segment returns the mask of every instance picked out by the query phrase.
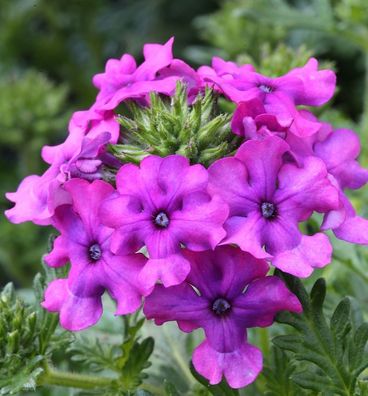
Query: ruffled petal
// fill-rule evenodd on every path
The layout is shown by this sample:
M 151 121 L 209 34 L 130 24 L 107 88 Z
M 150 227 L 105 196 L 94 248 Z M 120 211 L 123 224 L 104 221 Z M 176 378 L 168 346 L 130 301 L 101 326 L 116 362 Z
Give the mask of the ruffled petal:
M 117 306 L 115 314 L 120 315 L 132 313 L 136 311 L 140 306 L 142 301 L 142 295 L 147 294 L 151 291 L 139 287 L 138 275 L 148 260 L 146 258 L 143 254 L 137 254 L 125 256 L 114 256 L 111 254 L 104 255 L 103 266 L 106 277 L 104 285 L 113 299 L 117 302 Z
M 98 215 L 100 206 L 103 200 L 110 196 L 114 190 L 111 185 L 101 180 L 96 180 L 91 183 L 82 179 L 75 178 L 65 183 L 65 189 L 71 194 L 73 201 L 73 207 L 80 217 L 87 231 L 90 232 L 97 229 L 100 225 L 100 221 Z
M 222 242 L 222 244 L 235 244 L 239 246 L 242 251 L 249 252 L 257 258 L 267 258 L 271 257 L 263 248 L 264 243 L 262 233 L 265 221 L 258 211 L 253 211 L 246 217 L 241 217 L 235 216 L 230 218 L 225 224 L 225 229 L 227 233 L 226 237 Z
M 327 170 L 325 164 L 320 159 L 313 157 L 309 157 L 304 160 L 304 166 L 299 168 L 293 164 L 287 164 L 282 167 L 279 174 L 279 188 L 274 197 L 275 202 L 285 216 L 288 214 L 299 221 L 303 221 L 307 219 L 313 211 L 324 213 L 339 207 L 339 197 L 337 188 L 332 185 L 327 176 Z
M 277 185 L 277 175 L 282 164 L 282 157 L 289 149 L 288 143 L 277 137 L 269 137 L 262 141 L 246 141 L 238 150 L 235 157 L 244 163 L 248 172 L 248 183 L 257 193 L 259 198 L 266 200 L 270 200 L 272 197 Z
M 79 297 L 72 294 L 68 288 L 68 279 L 58 279 L 51 282 L 46 290 L 44 300 L 41 305 L 50 312 L 60 312 L 60 322 L 61 326 L 70 331 L 80 331 L 95 324 L 100 318 L 102 314 L 102 307 L 101 296 L 96 296 L 87 298 Z
M 51 266 L 52 267 L 59 267 L 65 265 L 69 259 L 68 246 L 68 242 L 63 236 L 59 236 L 54 240 L 53 244 L 53 248 L 51 252 L 43 257 L 43 258 L 47 265 Z
M 139 275 L 139 284 L 146 290 L 151 289 L 159 279 L 165 287 L 168 287 L 180 284 L 185 280 L 190 271 L 190 264 L 181 253 L 177 254 L 173 254 L 160 258 L 150 258 L 142 270 Z
M 209 176 L 209 180 L 208 191 L 212 194 L 219 194 L 229 206 L 231 216 L 238 215 L 246 215 L 251 211 L 257 209 L 259 205 L 256 194 L 248 183 L 248 174 L 247 169 L 244 163 L 238 159 L 230 157 L 218 160 L 211 165 L 208 170 Z
M 173 213 L 171 217 L 171 223 L 169 227 L 176 236 L 177 240 L 184 244 L 188 248 L 195 251 L 201 251 L 209 249 L 214 249 L 221 240 L 225 237 L 226 233 L 222 226 L 228 216 L 228 205 L 218 196 L 210 196 L 204 192 L 197 192 L 186 195 L 183 200 L 183 208 Z
M 208 342 L 204 341 L 194 350 L 193 357 L 193 364 L 198 373 L 208 379 L 210 384 L 213 385 L 220 383 L 223 376 L 225 377 L 229 385 L 233 388 L 241 388 L 247 386 L 255 380 L 262 369 L 263 362 L 261 350 L 245 342 L 240 348 L 234 351 L 226 353 L 218 352 L 210 346 Z
M 238 296 L 234 299 L 232 306 L 232 311 L 234 319 L 238 326 L 242 326 L 247 328 L 254 327 L 264 327 L 271 326 L 277 313 L 285 310 L 298 313 L 302 312 L 302 307 L 295 295 L 290 292 L 281 279 L 275 276 L 270 276 L 255 280 L 249 285 L 245 293 Z
M 300 244 L 296 247 L 294 249 L 281 252 L 273 257 L 272 264 L 283 271 L 298 277 L 305 278 L 311 274 L 315 268 L 321 268 L 327 265 L 331 262 L 332 254 L 332 246 L 327 236 L 321 233 L 317 233 L 316 235 L 310 236 L 303 235 Z

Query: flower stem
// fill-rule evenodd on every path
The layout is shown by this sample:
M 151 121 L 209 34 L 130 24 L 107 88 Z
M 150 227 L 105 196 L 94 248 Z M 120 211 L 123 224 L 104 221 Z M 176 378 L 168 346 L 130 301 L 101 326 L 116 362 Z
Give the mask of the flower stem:
M 85 375 L 55 370 L 47 366 L 44 373 L 40 377 L 38 381 L 38 386 L 45 385 L 55 385 L 74 388 L 83 389 L 91 389 L 105 387 L 111 385 L 114 380 L 113 378 L 101 377 L 97 376 Z

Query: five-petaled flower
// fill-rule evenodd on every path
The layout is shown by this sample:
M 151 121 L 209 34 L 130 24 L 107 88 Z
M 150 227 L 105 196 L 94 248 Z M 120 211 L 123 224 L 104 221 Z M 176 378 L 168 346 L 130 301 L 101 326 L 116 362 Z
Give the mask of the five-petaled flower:
M 323 161 L 314 157 L 307 157 L 302 168 L 293 163 L 285 163 L 283 158 L 290 148 L 281 138 L 271 136 L 262 141 L 248 141 L 239 148 L 235 156 L 216 161 L 209 169 L 209 189 L 211 193 L 220 195 L 229 204 L 230 210 L 229 218 L 225 225 L 227 236 L 222 243 L 232 243 L 259 258 L 270 258 L 275 266 L 286 272 L 302 277 L 308 277 L 314 268 L 326 266 L 331 260 L 332 248 L 326 235 L 320 233 L 310 236 L 302 234 L 298 227 L 300 223 L 307 220 L 314 211 L 325 213 L 337 208 L 339 204 L 338 191 L 329 181 L 326 167 Z
M 268 268 L 266 261 L 255 258 L 237 248 L 224 246 L 213 251 L 199 252 L 184 251 L 184 255 L 191 264 L 191 271 L 185 283 L 167 288 L 157 284 L 151 295 L 146 298 L 144 312 L 147 318 L 154 319 L 156 324 L 160 325 L 168 321 L 176 321 L 182 331 L 189 332 L 201 327 L 204 331 L 206 338 L 195 350 L 193 356 L 193 363 L 196 370 L 213 384 L 219 383 L 224 375 L 231 388 L 241 388 L 253 382 L 262 368 L 262 356 L 261 351 L 247 342 L 247 328 L 271 326 L 277 312 L 284 310 L 301 313 L 301 305 L 297 298 L 287 289 L 279 277 L 267 276 Z
M 54 241 L 54 247 L 51 253 L 44 257 L 48 265 L 56 267 L 63 265 L 70 261 L 71 267 L 67 278 L 54 280 L 48 285 L 42 306 L 50 311 L 56 311 L 60 313 L 60 322 L 63 327 L 69 330 L 76 331 L 81 330 L 94 324 L 98 321 L 102 313 L 102 307 L 101 296 L 106 290 L 117 303 L 116 315 L 120 315 L 134 312 L 139 308 L 144 291 L 138 287 L 137 278 L 147 259 L 141 254 L 122 256 L 113 254 L 110 250 L 110 241 L 113 230 L 101 224 L 98 219 L 97 213 L 101 202 L 113 192 L 113 187 L 107 183 L 97 180 L 91 183 L 81 179 L 73 179 L 66 183 L 65 187 L 72 197 L 73 205 L 63 205 L 57 208 L 54 218 L 54 225 L 62 234 Z
M 172 155 L 164 158 L 153 156 L 146 157 L 139 166 L 131 164 L 124 165 L 119 171 L 116 178 L 118 193 L 107 199 L 102 205 L 100 211 L 101 222 L 116 230 L 112 236 L 111 249 L 117 254 L 126 254 L 134 252 L 146 246 L 149 256 L 149 260 L 142 270 L 140 276 L 141 283 L 146 288 L 152 288 L 158 279 L 166 286 L 171 286 L 183 282 L 190 271 L 189 261 L 182 255 L 182 244 L 191 250 L 201 251 L 215 248 L 225 235 L 223 225 L 228 215 L 228 206 L 218 195 L 210 195 L 207 191 L 208 171 L 200 164 L 190 166 L 188 158 L 178 155 Z

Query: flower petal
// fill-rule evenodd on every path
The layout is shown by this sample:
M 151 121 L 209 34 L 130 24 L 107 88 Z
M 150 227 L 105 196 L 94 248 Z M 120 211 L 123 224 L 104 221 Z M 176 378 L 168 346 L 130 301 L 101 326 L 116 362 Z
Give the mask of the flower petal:
M 302 307 L 295 295 L 290 292 L 281 279 L 275 276 L 269 276 L 255 280 L 250 284 L 245 293 L 238 296 L 233 302 L 232 311 L 238 326 L 242 326 L 247 328 L 254 327 L 266 327 L 272 325 L 275 315 L 279 312 L 285 310 L 293 312 L 302 312 Z
M 221 382 L 224 375 L 228 383 L 233 388 L 241 388 L 247 386 L 255 380 L 262 369 L 263 362 L 261 350 L 245 342 L 239 349 L 228 353 L 224 353 L 218 352 L 212 348 L 206 340 L 196 348 L 193 354 L 193 364 L 198 373 L 208 379 L 211 385 L 215 385 Z
M 310 236 L 303 235 L 300 244 L 293 249 L 282 252 L 274 256 L 272 260 L 272 264 L 283 271 L 298 277 L 305 278 L 309 276 L 313 272 L 314 268 L 321 268 L 327 265 L 331 262 L 332 252 L 332 247 L 327 236 L 321 233 L 317 233 L 316 235 Z

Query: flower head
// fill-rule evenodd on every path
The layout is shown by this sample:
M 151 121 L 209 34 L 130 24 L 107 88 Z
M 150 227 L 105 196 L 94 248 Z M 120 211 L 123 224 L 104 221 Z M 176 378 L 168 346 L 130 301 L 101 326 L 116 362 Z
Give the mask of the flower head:
M 318 123 L 312 121 L 302 117 L 296 109 L 295 105 L 306 105 L 319 106 L 327 102 L 332 96 L 335 90 L 336 76 L 331 70 L 318 71 L 318 61 L 312 57 L 303 67 L 294 69 L 283 76 L 274 78 L 267 77 L 253 71 L 249 68 L 237 67 L 233 64 L 228 68 L 228 73 L 223 73 L 223 69 L 213 67 L 212 72 L 208 67 L 199 71 L 203 79 L 209 84 L 215 84 L 222 93 L 235 103 L 246 102 L 256 98 L 264 104 L 266 112 L 277 117 L 278 121 L 283 126 L 291 126 L 292 131 L 296 134 L 309 135 L 316 133 L 319 128 Z
M 329 263 L 331 257 L 332 249 L 327 237 L 320 233 L 311 236 L 303 235 L 298 228 L 299 223 L 307 220 L 314 211 L 325 213 L 337 208 L 339 204 L 337 189 L 329 181 L 326 167 L 321 159 L 313 157 L 307 157 L 302 168 L 293 163 L 284 163 L 283 156 L 288 153 L 289 147 L 282 139 L 273 136 L 261 141 L 248 141 L 241 146 L 234 158 L 226 158 L 216 161 L 209 169 L 209 189 L 211 193 L 218 194 L 229 204 L 230 210 L 229 218 L 225 225 L 227 236 L 222 243 L 236 243 L 241 249 L 261 258 L 270 258 L 275 266 L 294 275 L 302 277 L 309 276 L 314 267 L 321 267 Z
M 152 287 L 159 278 L 165 286 L 182 283 L 189 272 L 189 262 L 183 257 L 181 246 L 185 245 L 190 250 L 200 251 L 215 248 L 226 234 L 222 226 L 228 215 L 228 206 L 217 196 L 212 196 L 207 192 L 208 174 L 206 169 L 201 164 L 190 166 L 188 159 L 178 155 L 172 155 L 164 158 L 153 156 L 146 157 L 141 163 L 139 167 L 131 164 L 124 165 L 117 174 L 117 193 L 103 203 L 100 212 L 101 221 L 108 226 L 115 229 L 111 245 L 112 251 L 118 254 L 128 254 L 146 246 L 150 258 L 141 273 L 140 279 L 146 287 Z
M 274 276 L 266 277 L 268 266 L 264 260 L 256 259 L 249 254 L 228 246 L 222 246 L 213 251 L 197 252 L 184 251 L 184 255 L 191 264 L 191 271 L 185 283 L 167 288 L 157 284 L 151 295 L 147 297 L 144 307 L 144 312 L 147 318 L 155 319 L 155 323 L 159 325 L 168 321 L 176 321 L 181 329 L 188 332 L 201 327 L 205 331 L 206 340 L 195 349 L 193 356 L 193 363 L 197 371 L 209 380 L 210 384 L 218 384 L 224 376 L 232 388 L 243 387 L 253 382 L 262 368 L 262 355 L 258 349 L 247 342 L 246 329 L 252 327 L 265 327 L 271 325 L 277 312 L 285 310 L 301 313 L 301 305 L 295 296 L 288 290 L 280 279 Z
M 172 52 L 173 38 L 163 45 L 159 44 L 146 44 L 143 49 L 144 61 L 138 68 L 133 57 L 128 54 L 124 54 L 120 60 L 114 59 L 110 59 L 106 64 L 105 72 L 98 74 L 93 77 L 93 83 L 99 90 L 93 109 L 100 111 L 113 110 L 122 102 L 127 99 L 136 99 L 145 102 L 147 95 L 151 92 L 157 92 L 166 95 L 171 95 L 174 93 L 177 80 L 182 80 L 189 84 L 189 95 L 192 96 L 198 92 L 200 80 L 195 71 L 181 60 L 173 58 Z
M 61 266 L 70 260 L 71 268 L 67 279 L 58 279 L 51 282 L 46 291 L 43 307 L 51 311 L 59 311 L 61 325 L 68 330 L 77 331 L 95 324 L 99 319 L 102 313 L 101 296 L 106 290 L 117 303 L 116 314 L 120 315 L 134 312 L 141 305 L 141 297 L 144 292 L 137 287 L 137 276 L 146 261 L 145 257 L 141 254 L 122 256 L 115 255 L 110 250 L 110 241 L 113 230 L 99 223 L 98 213 L 99 207 L 102 201 L 113 192 L 113 187 L 103 181 L 97 180 L 92 183 L 79 179 L 73 179 L 65 184 L 65 188 L 73 199 L 73 205 L 62 205 L 57 208 L 53 220 L 54 226 L 62 233 L 55 241 L 53 251 L 44 258 L 47 264 L 53 266 Z

